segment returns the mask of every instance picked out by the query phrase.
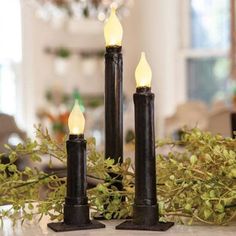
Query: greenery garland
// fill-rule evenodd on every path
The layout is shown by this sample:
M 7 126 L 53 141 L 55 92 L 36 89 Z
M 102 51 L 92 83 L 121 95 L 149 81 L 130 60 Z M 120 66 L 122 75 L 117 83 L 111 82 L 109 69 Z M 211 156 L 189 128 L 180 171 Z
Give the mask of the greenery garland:
M 157 184 L 159 208 L 162 221 L 168 218 L 185 223 L 202 222 L 210 224 L 227 224 L 235 218 L 236 214 L 236 139 L 224 138 L 219 135 L 214 136 L 209 133 L 194 129 L 185 132 L 180 141 L 167 140 L 157 141 L 157 153 L 160 147 L 167 145 L 172 149 L 167 156 L 157 155 Z M 29 140 L 24 144 L 18 144 L 14 150 L 8 146 L 10 163 L 6 164 L 0 164 L 0 205 L 11 204 L 9 208 L 0 208 L 0 219 L 3 223 L 3 217 L 11 218 L 13 222 L 31 220 L 36 218 L 40 219 L 47 214 L 51 220 L 63 220 L 63 207 L 66 188 L 66 177 L 60 177 L 53 173 L 49 174 L 37 169 L 37 163 L 48 157 L 48 165 L 52 168 L 52 160 L 56 159 L 66 166 L 66 152 L 65 145 L 60 145 L 52 139 L 47 131 L 43 131 L 40 127 L 36 127 L 36 140 Z M 88 139 L 87 174 L 106 181 L 88 190 L 89 203 L 91 208 L 96 212 L 102 213 L 108 220 L 112 217 L 121 219 L 132 215 L 132 206 L 134 198 L 134 170 L 130 158 L 126 158 L 123 164 L 114 164 L 113 159 L 104 159 L 103 154 L 96 151 L 94 139 Z M 34 167 L 26 167 L 21 172 L 14 163 L 21 157 L 27 158 L 35 163 Z M 123 177 L 122 182 L 124 187 L 123 191 L 119 191 L 111 184 L 120 180 L 109 177 L 111 172 L 117 173 Z M 123 196 L 127 197 L 125 201 L 121 201 Z M 181 147 L 179 151 L 174 147 Z

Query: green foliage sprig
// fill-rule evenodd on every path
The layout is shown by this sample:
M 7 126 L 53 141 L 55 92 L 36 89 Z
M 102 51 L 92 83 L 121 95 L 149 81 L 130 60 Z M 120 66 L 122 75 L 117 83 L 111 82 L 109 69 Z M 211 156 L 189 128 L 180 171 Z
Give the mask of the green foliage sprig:
M 190 224 L 194 222 L 202 222 L 210 224 L 226 224 L 233 220 L 236 214 L 236 143 L 235 139 L 214 136 L 206 132 L 196 129 L 185 132 L 180 141 L 167 140 L 157 141 L 157 154 L 159 149 L 166 146 L 171 151 L 166 155 L 157 155 L 157 184 L 159 208 L 160 214 L 163 220 L 170 217 L 174 220 Z M 10 207 L 0 210 L 0 220 L 7 216 L 14 221 L 19 220 L 30 220 L 36 217 L 40 220 L 45 215 L 49 215 L 52 220 L 63 220 L 63 207 L 66 188 L 66 178 L 52 173 L 45 173 L 37 168 L 37 163 L 46 159 L 50 168 L 54 158 L 66 166 L 66 152 L 65 145 L 60 145 L 50 137 L 47 131 L 42 131 L 40 127 L 36 127 L 36 140 L 28 140 L 24 145 L 19 143 L 15 149 L 8 147 L 10 163 L 6 164 L 0 164 L 0 205 L 10 204 Z M 104 155 L 96 151 L 94 139 L 88 139 L 87 174 L 105 181 L 88 190 L 89 206 L 96 212 L 102 213 L 107 219 L 116 218 L 125 218 L 132 215 L 132 206 L 134 198 L 134 170 L 130 158 L 126 158 L 123 164 L 114 164 L 113 159 L 104 159 Z M 14 163 L 19 158 L 27 158 L 36 164 L 31 167 L 26 167 L 21 172 Z M 110 176 L 111 171 L 122 176 L 123 190 L 119 191 L 113 184 L 122 180 Z M 125 197 L 126 201 L 122 201 Z
M 180 151 L 174 151 L 169 153 L 167 158 L 160 154 L 157 159 L 157 163 L 158 181 L 161 185 L 158 192 L 159 200 L 161 206 L 160 211 L 166 216 L 177 216 L 180 221 L 182 216 L 190 218 L 188 222 L 190 224 L 194 221 L 198 221 L 210 224 L 226 224 L 233 220 L 236 215 L 236 139 L 224 138 L 218 135 L 213 136 L 209 133 L 194 129 L 193 131 L 185 133 L 180 142 L 166 142 L 172 145 L 181 144 L 184 148 Z M 160 141 L 157 146 L 164 145 Z

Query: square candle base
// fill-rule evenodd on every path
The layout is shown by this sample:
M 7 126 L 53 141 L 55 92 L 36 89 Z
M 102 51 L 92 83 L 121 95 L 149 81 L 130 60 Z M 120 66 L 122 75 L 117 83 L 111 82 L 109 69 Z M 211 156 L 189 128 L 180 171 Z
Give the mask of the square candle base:
M 50 222 L 47 226 L 51 229 L 56 232 L 74 231 L 81 230 L 85 230 L 94 229 L 105 228 L 105 225 L 97 221 L 93 220 L 88 224 L 79 226 L 80 225 L 68 225 L 63 222 L 51 223 Z
M 175 224 L 172 222 L 158 222 L 154 225 L 139 225 L 135 224 L 131 221 L 126 221 L 117 226 L 116 227 L 117 230 L 136 230 L 153 231 L 165 231 L 167 230 Z

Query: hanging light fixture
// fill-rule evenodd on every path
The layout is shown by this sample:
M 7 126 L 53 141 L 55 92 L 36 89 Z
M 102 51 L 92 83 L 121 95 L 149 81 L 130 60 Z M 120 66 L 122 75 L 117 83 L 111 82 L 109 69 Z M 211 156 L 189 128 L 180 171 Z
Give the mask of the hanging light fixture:
M 97 20 L 103 22 L 106 18 L 106 17 L 110 12 L 111 7 L 116 9 L 118 16 L 122 18 L 128 15 L 130 7 L 132 7 L 134 0 L 29 0 L 36 9 L 36 14 L 39 18 L 43 20 L 51 23 L 57 28 L 59 28 L 63 25 L 68 21 L 72 19 L 78 21 L 85 19 Z

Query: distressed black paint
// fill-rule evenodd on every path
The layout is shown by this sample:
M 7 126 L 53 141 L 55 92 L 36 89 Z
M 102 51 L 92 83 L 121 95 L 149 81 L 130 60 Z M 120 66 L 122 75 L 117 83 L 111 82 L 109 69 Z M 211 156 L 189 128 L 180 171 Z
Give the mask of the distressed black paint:
M 86 177 L 86 141 L 83 136 L 84 135 L 70 135 L 69 138 L 66 143 L 67 155 L 67 188 L 66 203 L 71 204 L 87 204 L 87 199 L 86 190 L 87 186 Z
M 156 178 L 155 145 L 155 139 L 154 116 L 154 95 L 148 87 L 138 88 L 133 97 L 134 98 L 135 114 L 135 186 L 134 215 L 133 219 L 135 223 L 140 224 L 155 224 L 158 220 L 158 215 L 156 191 Z
M 160 222 L 159 219 L 158 207 L 156 193 L 156 171 L 155 148 L 155 138 L 154 115 L 154 95 L 149 87 L 139 87 L 134 95 L 135 115 L 135 196 L 133 208 L 133 220 L 124 222 L 117 226 L 116 229 L 121 230 L 135 230 L 158 231 L 166 231 L 175 224 L 171 222 Z
M 86 177 L 86 141 L 83 135 L 70 135 L 69 139 L 66 143 L 67 153 L 67 192 L 65 200 L 64 213 L 64 220 L 65 224 L 72 225 L 87 224 L 90 222 L 89 217 L 89 212 L 88 201 L 86 191 L 87 184 Z
M 121 50 L 121 46 L 110 46 L 106 47 L 105 60 L 105 157 L 114 159 L 116 164 L 119 161 L 121 164 L 123 161 L 123 62 Z

